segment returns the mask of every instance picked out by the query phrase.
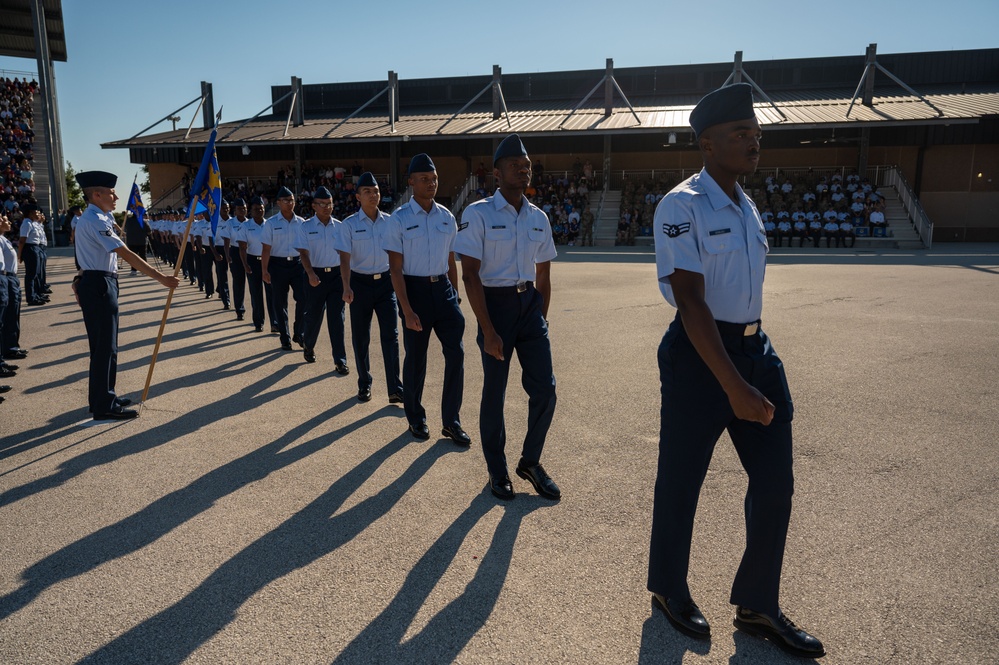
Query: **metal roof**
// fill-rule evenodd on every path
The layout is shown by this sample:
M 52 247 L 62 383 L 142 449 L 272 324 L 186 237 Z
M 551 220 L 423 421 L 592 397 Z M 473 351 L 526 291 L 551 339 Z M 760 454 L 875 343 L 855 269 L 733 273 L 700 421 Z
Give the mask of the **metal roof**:
M 269 117 L 254 121 L 226 136 L 243 121 L 220 124 L 217 145 L 252 145 L 422 139 L 454 139 L 462 136 L 493 137 L 515 132 L 533 135 L 567 136 L 589 133 L 633 134 L 689 131 L 688 118 L 696 99 L 692 96 L 675 96 L 671 99 L 642 100 L 634 105 L 640 124 L 625 105 L 615 107 L 611 116 L 605 118 L 602 103 L 580 109 L 566 121 L 573 107 L 562 102 L 510 104 L 510 127 L 505 116 L 493 121 L 491 111 L 482 106 L 465 112 L 448 122 L 455 111 L 442 108 L 407 113 L 404 108 L 392 132 L 386 113 L 362 115 L 345 122 L 324 138 L 346 115 L 306 119 L 304 125 L 288 127 L 288 135 L 284 136 L 285 118 Z M 783 119 L 768 103 L 756 102 L 756 111 L 762 125 L 769 130 L 879 126 L 973 123 L 985 116 L 999 115 L 999 88 L 998 84 L 967 89 L 954 85 L 919 91 L 945 114 L 941 117 L 920 99 L 896 87 L 884 86 L 875 90 L 873 107 L 865 107 L 857 100 L 848 119 L 846 115 L 854 91 L 843 89 L 810 89 L 769 95 L 787 119 Z M 185 141 L 185 129 L 101 144 L 106 148 L 205 145 L 210 131 L 195 129 Z
M 32 0 L 0 0 L 0 56 L 36 59 L 36 48 L 32 17 Z M 67 59 L 67 52 L 61 0 L 42 0 L 51 60 L 65 62 Z

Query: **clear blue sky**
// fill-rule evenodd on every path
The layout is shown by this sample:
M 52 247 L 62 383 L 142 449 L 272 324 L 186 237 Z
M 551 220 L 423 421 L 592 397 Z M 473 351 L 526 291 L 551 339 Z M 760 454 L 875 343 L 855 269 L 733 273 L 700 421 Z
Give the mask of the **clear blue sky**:
M 288 84 L 293 74 L 307 83 L 383 80 L 391 69 L 403 79 L 489 74 L 494 63 L 508 73 L 602 68 L 608 56 L 620 67 L 729 62 L 740 49 L 746 61 L 784 58 L 862 55 L 869 43 L 877 43 L 879 54 L 999 47 L 999 2 L 988 0 L 881 2 L 842 0 L 831 2 L 654 2 L 650 0 L 494 3 L 443 0 L 428 2 L 335 3 L 306 0 L 280 3 L 257 0 L 210 3 L 192 0 L 160 2 L 63 0 L 69 62 L 55 64 L 65 155 L 77 170 L 102 169 L 129 180 L 139 167 L 128 162 L 127 150 L 102 150 L 99 143 L 128 137 L 200 94 L 200 80 L 213 82 L 216 108 L 224 104 L 224 121 L 250 118 L 270 103 L 270 85 Z M 35 60 L 0 58 L 0 69 L 35 71 Z M 189 124 L 194 106 L 184 111 L 182 125 Z M 165 122 L 151 132 L 170 129 Z M 696 16 L 691 9 L 712 9 Z

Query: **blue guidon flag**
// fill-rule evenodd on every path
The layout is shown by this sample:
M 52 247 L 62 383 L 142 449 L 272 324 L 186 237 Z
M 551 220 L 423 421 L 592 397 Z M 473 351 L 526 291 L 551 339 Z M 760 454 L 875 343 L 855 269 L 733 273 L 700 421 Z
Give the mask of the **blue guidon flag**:
M 222 197 L 220 172 L 216 153 L 215 144 L 217 132 L 217 124 L 222 111 L 216 119 L 216 126 L 212 131 L 199 169 L 191 189 L 192 198 L 191 205 L 197 213 L 207 212 L 211 223 L 212 235 L 216 235 Z
M 144 228 L 144 223 L 145 209 L 142 201 L 139 187 L 137 183 L 133 182 L 133 184 L 127 206 L 127 210 L 134 214 L 140 227 Z

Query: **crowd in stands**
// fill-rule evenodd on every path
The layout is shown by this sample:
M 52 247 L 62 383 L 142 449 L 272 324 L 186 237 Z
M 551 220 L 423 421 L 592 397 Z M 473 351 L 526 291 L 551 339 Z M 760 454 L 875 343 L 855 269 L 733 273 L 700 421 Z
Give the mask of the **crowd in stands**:
M 837 171 L 821 172 L 810 169 L 806 173 L 778 176 L 760 171 L 742 183 L 744 190 L 752 197 L 760 212 L 771 246 L 781 247 L 786 238 L 788 246 L 797 238 L 799 248 L 809 241 L 816 248 L 824 238 L 827 247 L 852 247 L 857 236 L 887 236 L 887 225 L 884 213 L 885 201 L 868 179 L 858 175 L 855 171 L 845 176 Z M 654 180 L 625 180 L 622 194 L 620 219 L 616 245 L 633 245 L 636 237 L 652 235 L 652 222 L 656 205 L 679 181 L 679 176 L 667 173 Z
M 37 81 L 24 79 L 0 78 L 0 147 L 0 202 L 6 215 L 16 224 L 21 219 L 20 208 L 24 203 L 34 203 L 33 141 L 34 137 L 32 111 L 33 94 L 38 90 Z
M 796 237 L 801 248 L 808 241 L 816 248 L 824 238 L 828 247 L 853 246 L 857 236 L 882 236 L 887 234 L 884 212 L 885 201 L 866 177 L 861 177 L 855 171 L 845 176 L 838 172 L 820 172 L 811 170 L 794 176 L 754 175 L 744 186 L 752 195 L 761 214 L 769 241 L 773 246 L 780 247 L 786 238 L 789 247 Z

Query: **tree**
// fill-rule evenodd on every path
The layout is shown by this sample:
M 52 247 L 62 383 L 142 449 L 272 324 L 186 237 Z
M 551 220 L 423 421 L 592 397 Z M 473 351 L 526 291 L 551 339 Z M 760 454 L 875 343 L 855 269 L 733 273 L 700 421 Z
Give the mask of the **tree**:
M 140 170 L 144 175 L 144 180 L 140 184 L 140 191 L 144 194 L 150 194 L 151 191 L 149 179 L 149 173 L 147 165 L 143 165 Z
M 65 173 L 67 197 L 68 199 L 67 208 L 75 206 L 85 207 L 85 203 L 82 190 L 79 186 L 75 178 L 75 172 L 70 162 L 67 161 Z

